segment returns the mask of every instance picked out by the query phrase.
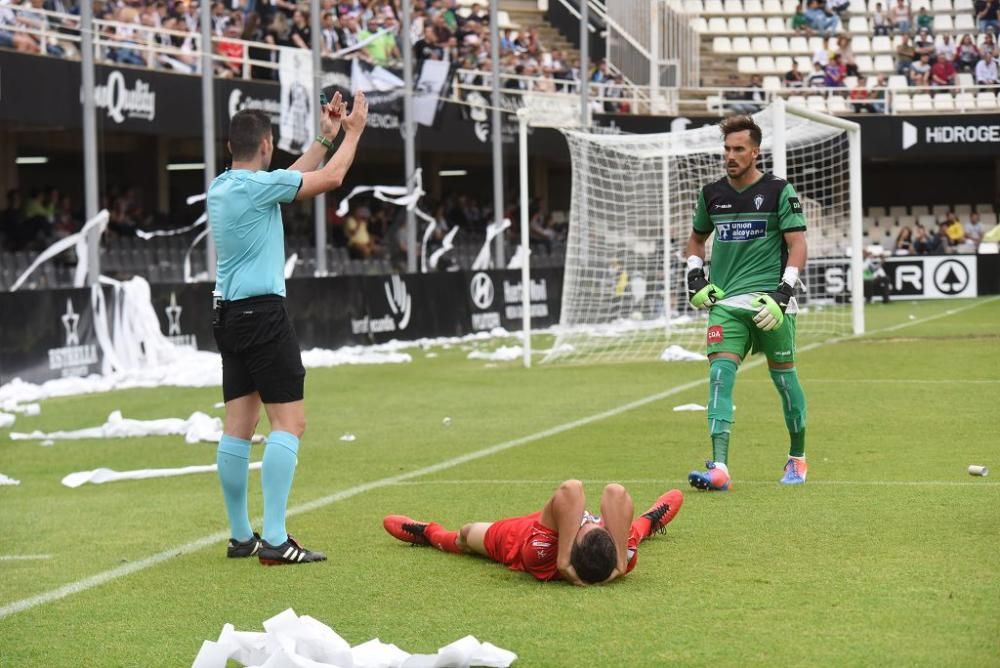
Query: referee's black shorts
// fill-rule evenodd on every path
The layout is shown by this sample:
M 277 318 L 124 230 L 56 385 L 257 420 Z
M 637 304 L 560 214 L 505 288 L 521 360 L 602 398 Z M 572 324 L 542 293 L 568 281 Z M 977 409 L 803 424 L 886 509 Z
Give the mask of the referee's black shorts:
M 295 331 L 286 309 L 284 298 L 276 294 L 224 302 L 219 325 L 214 328 L 214 336 L 222 357 L 224 401 L 229 401 L 257 391 L 265 404 L 295 402 L 303 399 L 305 372 Z

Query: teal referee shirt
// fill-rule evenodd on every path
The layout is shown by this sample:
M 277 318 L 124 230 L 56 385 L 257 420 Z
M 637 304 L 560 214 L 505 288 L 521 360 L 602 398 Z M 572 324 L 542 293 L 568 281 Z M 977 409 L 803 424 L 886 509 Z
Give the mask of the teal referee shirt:
M 226 301 L 271 294 L 285 296 L 284 266 L 285 262 L 284 236 L 280 204 L 294 201 L 302 183 L 301 172 L 278 169 L 273 171 L 228 170 L 214 179 L 208 191 L 207 208 L 218 259 L 216 289 Z

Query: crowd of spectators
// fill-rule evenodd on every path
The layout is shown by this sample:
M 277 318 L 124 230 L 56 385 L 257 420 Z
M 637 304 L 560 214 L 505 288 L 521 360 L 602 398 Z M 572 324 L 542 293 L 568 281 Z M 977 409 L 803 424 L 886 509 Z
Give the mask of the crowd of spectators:
M 890 237 L 882 244 L 886 249 L 896 255 L 929 255 L 953 253 L 960 251 L 976 252 L 985 235 L 986 231 L 978 213 L 972 212 L 965 223 L 952 211 L 939 220 L 936 226 L 927 227 L 918 222 L 912 227 L 905 225 L 901 226 L 894 237 Z

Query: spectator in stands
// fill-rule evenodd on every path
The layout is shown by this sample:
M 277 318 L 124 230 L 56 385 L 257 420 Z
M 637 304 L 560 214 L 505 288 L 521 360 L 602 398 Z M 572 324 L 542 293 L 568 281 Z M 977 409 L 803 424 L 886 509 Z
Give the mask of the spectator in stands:
M 910 42 L 908 34 L 903 34 L 900 43 L 896 49 L 896 73 L 902 75 L 909 75 L 910 69 L 915 57 L 915 51 L 913 46 Z
M 873 36 L 884 36 L 889 34 L 891 25 L 888 13 L 884 9 L 882 3 L 876 3 L 875 8 L 870 17 L 870 23 L 873 29 Z
M 850 0 L 827 0 L 826 8 L 827 14 L 835 14 L 842 22 L 843 18 L 843 13 L 847 11 L 850 4 Z
M 807 81 L 807 86 L 810 88 L 824 88 L 826 85 L 826 75 L 823 66 L 818 62 L 813 62 L 813 71 L 810 75 Z
M 993 33 L 987 31 L 982 37 L 982 42 L 979 46 L 980 54 L 982 54 L 988 50 L 993 53 L 995 58 L 998 51 L 996 41 Z
M 957 68 L 960 72 L 973 73 L 980 58 L 979 50 L 971 34 L 965 34 L 962 39 L 956 50 L 955 60 Z
M 912 21 L 910 6 L 907 0 L 897 0 L 896 4 L 889 10 L 889 16 L 895 32 L 899 34 L 906 35 L 910 33 Z
M 877 108 L 875 103 L 871 101 L 872 93 L 867 86 L 867 81 L 865 76 L 861 75 L 858 78 L 857 85 L 849 92 L 849 97 L 853 109 L 855 113 L 860 113 L 864 112 L 873 113 L 879 113 L 879 109 Z
M 830 61 L 824 69 L 825 79 L 825 86 L 831 88 L 840 88 L 845 86 L 846 67 L 841 61 L 841 57 L 840 53 L 834 53 Z
M 20 52 L 27 53 L 40 53 L 40 48 L 38 43 L 32 36 L 22 32 L 13 31 L 19 25 L 18 16 L 4 2 L 0 7 L 0 48 L 13 48 Z
M 436 32 L 432 26 L 425 26 L 423 37 L 414 44 L 414 54 L 415 58 L 418 62 L 424 60 L 443 60 L 445 52 L 443 48 L 438 44 Z
M 991 51 L 984 50 L 982 58 L 977 64 L 975 70 L 975 80 L 978 85 L 995 85 L 999 83 L 997 62 L 994 59 Z
M 824 36 L 819 45 L 814 52 L 812 59 L 812 63 L 818 63 L 824 67 L 827 65 L 830 59 L 830 55 L 831 51 L 829 43 L 829 37 Z
M 934 56 L 935 60 L 943 59 L 954 62 L 956 55 L 955 44 L 951 39 L 951 35 L 945 34 L 941 36 L 940 41 L 936 44 Z
M 949 247 L 948 243 L 947 230 L 949 223 L 945 221 L 941 221 L 928 235 L 927 254 L 936 254 L 949 252 Z
M 912 245 L 913 253 L 917 255 L 924 255 L 928 253 L 931 243 L 931 239 L 926 229 L 922 225 L 918 223 L 913 236 Z
M 796 5 L 795 12 L 791 20 L 791 25 L 792 29 L 795 33 L 807 36 L 811 36 L 814 32 L 808 17 L 803 9 L 803 5 L 800 3 Z
M 913 43 L 915 59 L 919 59 L 923 55 L 927 55 L 930 59 L 935 53 L 935 40 L 927 28 L 922 27 L 918 31 Z
M 311 29 L 309 20 L 310 18 L 308 10 L 297 10 L 293 15 L 291 28 L 289 34 L 289 39 L 293 46 L 303 49 L 311 49 Z
M 10 250 L 19 250 L 24 242 L 23 237 L 24 232 L 23 225 L 22 198 L 20 190 L 15 188 L 7 191 L 7 206 L 2 215 L 2 227 L 0 227 L 0 235 L 4 238 L 6 247 Z
M 929 56 L 926 54 L 922 54 L 919 59 L 911 63 L 909 78 L 910 85 L 920 87 L 925 87 L 929 85 L 930 81 L 930 71 L 931 67 L 929 63 Z
M 791 88 L 802 88 L 804 81 L 803 73 L 799 70 L 798 61 L 796 60 L 792 60 L 792 67 L 784 76 L 784 86 Z
M 739 114 L 748 113 L 753 113 L 757 110 L 757 106 L 750 103 L 750 92 L 741 88 L 738 75 L 730 73 L 729 78 L 729 88 L 723 94 L 724 103 L 723 107 L 727 113 L 735 113 Z
M 909 226 L 902 226 L 896 237 L 894 244 L 894 255 L 909 255 L 913 249 L 913 234 Z
M 348 216 L 344 223 L 344 232 L 347 237 L 348 252 L 353 259 L 368 259 L 376 255 L 378 248 L 374 239 L 369 232 L 368 223 L 371 217 L 371 211 L 366 206 L 357 206 Z
M 846 69 L 846 76 L 858 76 L 858 69 L 854 52 L 849 38 L 845 35 L 841 35 L 837 40 L 838 50 L 840 57 L 841 63 Z
M 992 32 L 996 33 L 1000 32 L 1000 19 L 998 19 L 998 7 L 1000 7 L 1000 0 L 977 0 L 974 4 L 974 9 L 978 23 L 979 33 L 986 33 Z
M 395 23 L 393 18 L 376 16 L 368 21 L 368 30 L 360 31 L 359 36 L 362 41 L 373 38 L 365 48 L 369 58 L 374 64 L 384 66 L 399 59 L 399 50 L 396 43 L 395 32 Z M 386 31 L 379 34 L 382 30 Z
M 822 0 L 810 0 L 809 4 L 809 8 L 806 12 L 806 16 L 810 26 L 814 30 L 827 36 L 831 35 L 836 31 L 839 20 L 837 16 L 829 14 L 825 11 Z
M 969 221 L 965 226 L 965 236 L 966 240 L 975 244 L 977 251 L 979 245 L 982 241 L 986 231 L 984 225 L 980 222 L 978 212 L 972 212 L 969 217 Z
M 929 33 L 933 33 L 933 18 L 929 15 L 925 6 L 922 6 L 919 10 L 916 19 L 916 27 L 918 32 L 925 30 Z
M 215 75 L 224 78 L 239 78 L 242 74 L 242 65 L 245 47 L 243 43 L 237 41 L 242 34 L 242 27 L 234 23 L 229 23 L 225 29 L 225 39 L 216 42 L 216 52 L 226 57 L 223 61 L 215 61 Z
M 321 19 L 322 55 L 326 57 L 331 56 L 342 48 L 340 34 L 337 17 L 334 12 L 323 12 Z
M 956 246 L 962 243 L 965 239 L 965 234 L 964 227 L 957 215 L 953 212 L 948 212 L 946 221 L 942 223 L 949 246 Z
M 939 57 L 931 68 L 930 81 L 932 86 L 954 86 L 956 79 L 956 71 L 952 60 L 947 58 Z

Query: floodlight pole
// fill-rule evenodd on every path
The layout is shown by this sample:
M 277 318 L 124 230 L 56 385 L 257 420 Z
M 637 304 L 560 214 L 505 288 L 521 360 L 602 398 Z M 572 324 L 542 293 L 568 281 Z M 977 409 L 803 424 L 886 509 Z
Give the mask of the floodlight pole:
M 407 197 L 413 193 L 416 166 L 415 145 L 415 134 L 413 106 L 414 81 L 413 64 L 413 49 L 411 35 L 411 2 L 402 1 L 402 39 L 404 78 L 405 83 L 403 105 L 405 181 L 407 189 Z M 417 256 L 417 237 L 416 220 L 413 208 L 408 206 L 406 210 L 406 227 L 407 271 L 414 274 L 418 271 Z
M 322 90 L 322 32 L 320 0 L 311 0 L 310 4 L 311 18 L 310 22 L 313 71 L 313 98 L 310 103 L 310 107 L 317 110 L 313 115 L 314 121 L 314 130 L 319 136 L 323 111 L 319 107 L 319 95 Z M 316 257 L 315 276 L 327 276 L 326 197 L 324 192 L 314 198 L 314 222 Z M 324 164 L 321 160 L 320 167 Z
M 523 342 L 523 364 L 525 368 L 531 368 L 531 325 L 530 302 L 530 257 L 529 231 L 528 148 L 527 140 L 528 128 L 528 111 L 522 108 L 517 113 L 519 125 L 519 176 L 520 210 L 521 258 L 521 295 Z
M 502 123 L 500 106 L 501 102 L 499 61 L 500 57 L 499 40 L 498 9 L 499 1 L 490 2 L 491 59 L 492 67 L 491 75 L 492 93 L 491 128 L 493 179 L 494 225 L 499 229 L 504 219 L 503 186 Z M 504 237 L 500 232 L 494 239 L 494 268 L 499 269 L 505 268 Z
M 201 61 L 202 116 L 203 126 L 204 185 L 206 195 L 216 175 L 216 147 L 213 76 L 211 3 L 206 0 L 202 0 L 200 7 Z M 206 237 L 206 269 L 210 280 L 216 280 L 216 249 L 213 235 L 209 233 Z M 211 230 L 212 221 L 208 218 L 205 229 Z M 84 0 L 81 4 L 89 4 L 88 0 Z
M 99 203 L 98 192 L 98 171 L 96 129 L 96 104 L 94 92 L 95 82 L 93 32 L 93 15 L 92 2 L 85 0 L 81 5 L 81 49 L 83 126 L 85 219 L 90 222 L 97 215 Z M 99 227 L 94 227 L 88 232 L 87 239 L 88 285 L 97 285 L 100 278 Z

